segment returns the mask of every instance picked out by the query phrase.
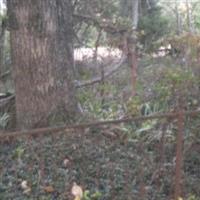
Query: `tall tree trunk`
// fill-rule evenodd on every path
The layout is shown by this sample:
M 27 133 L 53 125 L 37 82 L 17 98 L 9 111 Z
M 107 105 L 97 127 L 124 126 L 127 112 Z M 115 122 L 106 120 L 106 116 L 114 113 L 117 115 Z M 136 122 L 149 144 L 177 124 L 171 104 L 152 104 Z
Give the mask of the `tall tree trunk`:
M 180 13 L 179 14 L 178 4 L 177 0 L 175 2 L 175 8 L 176 20 L 176 24 L 177 28 L 176 26 L 177 31 L 176 29 L 177 35 L 180 35 L 182 31 L 182 27 Z
M 136 94 L 136 85 L 137 75 L 138 59 L 137 50 L 136 48 L 137 40 L 136 36 L 134 36 L 133 37 L 132 32 L 130 32 L 127 37 L 126 40 L 126 51 L 128 59 L 128 63 L 131 69 L 132 79 L 132 96 L 135 96 Z M 138 26 L 139 16 L 139 8 L 141 4 L 141 1 L 139 0 L 121 0 L 121 15 L 127 17 L 132 20 L 132 27 L 133 31 L 137 30 Z
M 130 17 L 130 11 L 131 5 L 130 0 L 120 0 L 120 13 L 122 17 Z
M 137 40 L 135 38 L 128 36 L 127 39 L 127 50 L 128 64 L 131 69 L 132 86 L 132 96 L 135 96 L 136 94 L 136 90 L 137 76 L 138 60 L 138 56 L 137 52 L 136 45 Z
M 3 74 L 4 70 L 4 61 L 3 63 L 4 55 L 4 48 L 5 38 L 6 24 L 6 20 L 4 19 L 2 19 L 0 33 L 0 76 Z
M 132 0 L 132 15 L 133 29 L 136 30 L 138 25 L 139 15 L 139 0 Z
M 137 77 L 138 59 L 137 50 L 136 46 L 137 42 L 137 38 L 136 36 L 132 37 L 134 36 L 130 37 L 129 36 L 127 40 L 128 48 L 128 56 L 129 64 L 131 68 L 132 80 L 132 84 L 133 88 L 132 91 L 132 95 L 135 96 L 136 94 L 136 85 Z M 138 26 L 139 16 L 139 0 L 132 0 L 132 24 L 133 30 L 137 30 Z
M 16 103 L 17 123 L 20 128 L 32 128 L 36 126 L 44 126 L 48 125 L 48 116 L 58 113 L 61 116 L 71 118 L 77 110 L 74 91 L 73 78 L 73 33 L 72 29 L 73 25 L 72 14 L 72 0 L 7 0 L 10 30 L 11 30 L 11 55 L 13 67 L 13 74 L 15 86 L 16 98 Z
M 187 14 L 187 20 L 188 30 L 191 34 L 192 32 L 193 34 L 194 30 L 192 19 L 191 9 L 191 5 L 188 0 L 186 0 L 186 4 Z

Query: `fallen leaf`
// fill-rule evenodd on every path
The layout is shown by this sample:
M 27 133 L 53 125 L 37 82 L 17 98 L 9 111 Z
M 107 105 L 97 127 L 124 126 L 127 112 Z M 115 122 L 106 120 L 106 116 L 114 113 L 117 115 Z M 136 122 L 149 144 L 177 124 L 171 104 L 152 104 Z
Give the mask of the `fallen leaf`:
M 29 194 L 31 192 L 31 188 L 29 187 L 23 191 L 23 194 Z
M 44 191 L 47 193 L 52 193 L 56 190 L 51 186 L 46 186 L 45 188 L 44 186 Z
M 28 182 L 25 180 L 24 179 L 21 183 L 21 187 L 23 190 L 23 194 L 29 194 L 31 192 L 31 188 L 32 187 L 28 186 Z
M 82 198 L 83 196 L 83 189 L 78 185 L 74 182 L 71 190 L 72 195 L 75 196 L 75 200 L 78 200 Z
M 69 165 L 70 161 L 70 160 L 66 158 L 67 159 L 64 159 L 63 163 L 64 167 L 67 167 Z
M 28 182 L 25 180 L 24 179 L 21 183 L 21 188 L 24 190 L 28 188 Z

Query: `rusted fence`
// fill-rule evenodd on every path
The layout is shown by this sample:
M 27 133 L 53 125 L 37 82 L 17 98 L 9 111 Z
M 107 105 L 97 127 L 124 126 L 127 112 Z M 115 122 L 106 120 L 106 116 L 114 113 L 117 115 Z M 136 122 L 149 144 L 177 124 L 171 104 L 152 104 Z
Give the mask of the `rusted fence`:
M 27 131 L 5 132 L 0 132 L 0 139 L 2 151 L 2 156 L 4 152 L 2 148 L 6 145 L 15 145 L 15 139 L 19 141 L 26 141 L 26 145 L 28 144 L 29 156 L 33 155 L 38 151 L 35 160 L 28 163 L 24 169 L 32 171 L 33 163 L 38 162 L 38 176 L 39 181 L 38 185 L 47 185 L 51 183 L 42 182 L 45 172 L 45 163 L 48 155 L 45 155 L 45 152 L 41 150 L 45 145 L 46 138 L 51 136 L 51 141 L 48 145 L 48 151 L 54 150 L 56 155 L 58 154 L 65 164 L 61 164 L 63 168 L 70 170 L 74 173 L 73 177 L 69 178 L 68 183 L 65 187 L 65 195 L 53 188 L 48 192 L 55 196 L 51 199 L 70 199 L 69 189 L 70 187 L 70 181 L 78 181 L 84 185 L 85 176 L 95 178 L 87 181 L 87 189 L 90 185 L 95 185 L 99 191 L 104 183 L 109 191 L 109 195 L 101 199 L 123 199 L 119 196 L 118 191 L 123 191 L 124 199 L 173 199 L 177 200 L 185 196 L 184 187 L 184 175 L 183 171 L 184 163 L 184 137 L 185 125 L 187 118 L 194 119 L 199 117 L 200 110 L 194 111 L 183 111 L 167 113 L 162 113 L 146 116 L 127 118 L 117 120 L 101 121 L 89 123 L 66 126 L 41 128 Z M 128 124 L 139 123 L 151 120 L 165 120 L 162 124 L 161 134 L 157 143 L 149 145 L 146 148 L 144 141 L 137 140 L 137 145 L 132 141 L 132 147 L 123 134 L 122 138 L 119 133 L 115 134 L 108 132 L 109 126 L 121 124 Z M 166 150 L 165 146 L 166 138 L 167 126 L 176 123 L 176 140 L 174 143 L 174 152 L 175 150 L 174 163 L 170 168 L 172 177 L 169 184 L 171 188 L 169 190 L 167 197 L 157 197 L 155 193 L 154 187 L 161 191 L 161 180 L 163 176 L 168 176 L 164 166 Z M 58 148 L 62 146 L 58 141 L 61 139 L 65 144 L 63 148 L 68 146 L 66 151 L 70 151 L 66 155 L 62 155 Z M 155 159 L 149 158 L 145 148 L 150 152 L 155 150 L 148 150 L 156 146 L 157 150 L 153 152 L 158 154 Z M 120 182 L 123 186 L 117 187 L 115 181 L 117 176 L 121 175 Z M 108 178 L 103 181 L 101 179 L 106 169 L 110 169 L 109 174 L 104 175 Z M 4 164 L 5 155 L 1 157 L 1 164 L 0 168 L 3 172 Z M 149 174 L 146 168 L 149 163 L 153 163 L 153 167 L 149 167 Z M 23 161 L 19 161 L 20 154 L 20 150 L 17 151 L 18 164 Z M 56 169 L 58 164 L 53 162 L 51 169 Z M 90 168 L 89 163 L 93 163 L 92 169 L 86 170 L 85 165 Z M 108 138 L 102 140 L 101 133 Z M 139 166 L 133 163 L 138 159 Z M 99 156 L 103 159 L 99 161 Z M 14 173 L 18 173 L 16 168 Z M 146 180 L 148 180 L 148 184 L 145 184 Z M 137 153 L 140 157 L 136 158 Z M 42 137 L 46 134 L 48 137 Z M 76 157 L 79 152 L 80 156 Z M 84 170 L 88 173 L 85 175 Z M 93 173 L 91 176 L 87 174 Z M 51 156 L 54 156 L 52 151 Z M 122 171 L 119 170 L 122 166 Z M 24 177 L 19 179 L 24 180 Z M 108 184 L 106 181 L 110 181 Z M 136 187 L 134 191 L 133 187 Z M 97 134 L 92 134 L 97 132 Z

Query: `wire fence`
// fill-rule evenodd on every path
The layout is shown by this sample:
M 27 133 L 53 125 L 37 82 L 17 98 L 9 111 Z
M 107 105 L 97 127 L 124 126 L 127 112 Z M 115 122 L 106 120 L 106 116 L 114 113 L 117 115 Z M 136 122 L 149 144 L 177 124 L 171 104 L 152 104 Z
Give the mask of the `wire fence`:
M 200 144 L 198 141 L 200 118 L 199 119 L 200 110 L 194 111 L 184 111 L 151 115 L 148 116 L 96 122 L 67 126 L 35 129 L 26 131 L 6 132 L 0 132 L 0 148 L 1 152 L 0 159 L 0 199 L 73 199 L 71 192 L 72 182 L 77 182 L 82 187 L 84 191 L 89 190 L 90 195 L 90 199 L 95 199 L 95 195 L 99 194 L 101 199 L 152 199 L 157 199 L 161 200 L 182 198 L 194 194 L 200 197 L 200 192 L 197 181 L 200 173 L 199 165 L 200 161 L 196 160 L 196 156 L 200 154 Z M 155 124 L 153 128 L 137 131 L 142 123 L 152 123 L 153 120 Z M 125 124 L 131 130 L 128 134 L 119 126 Z M 25 190 L 21 185 L 26 179 L 29 190 Z

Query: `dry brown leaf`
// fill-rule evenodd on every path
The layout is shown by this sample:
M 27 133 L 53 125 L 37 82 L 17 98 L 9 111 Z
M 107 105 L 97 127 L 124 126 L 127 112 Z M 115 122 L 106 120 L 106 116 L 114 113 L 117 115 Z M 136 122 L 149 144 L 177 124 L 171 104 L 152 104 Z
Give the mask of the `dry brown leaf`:
M 66 158 L 67 159 L 64 159 L 63 163 L 64 167 L 68 167 L 68 166 L 70 162 L 70 160 Z
M 31 188 L 29 187 L 23 191 L 23 194 L 30 194 L 31 190 Z
M 25 180 L 24 179 L 21 183 L 21 188 L 24 190 L 28 188 L 28 182 Z
M 23 194 L 29 194 L 31 191 L 31 187 L 29 186 L 27 181 L 25 180 L 24 179 L 21 183 L 21 187 L 23 191 Z
M 44 186 L 44 191 L 47 193 L 52 193 L 56 190 L 52 187 L 54 186 L 46 186 L 45 188 Z
M 71 194 L 76 197 L 74 198 L 77 199 L 75 198 L 79 199 L 77 198 L 81 199 L 83 196 L 83 189 L 78 185 L 74 182 L 71 190 Z

